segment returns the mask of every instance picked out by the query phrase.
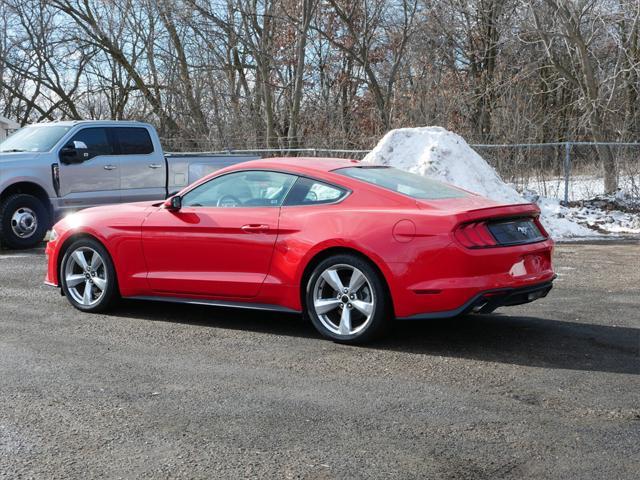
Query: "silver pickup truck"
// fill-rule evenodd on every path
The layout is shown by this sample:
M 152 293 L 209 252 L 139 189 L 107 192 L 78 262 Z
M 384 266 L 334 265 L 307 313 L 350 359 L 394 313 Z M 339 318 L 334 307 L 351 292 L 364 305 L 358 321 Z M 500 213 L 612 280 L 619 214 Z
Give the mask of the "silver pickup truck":
M 52 224 L 67 212 L 98 205 L 162 199 L 192 182 L 220 168 L 257 157 L 230 155 L 164 154 L 156 131 L 152 126 L 144 123 L 124 121 L 65 121 L 30 125 L 19 130 L 0 144 L 0 244 L 12 248 L 30 248 L 41 241 Z

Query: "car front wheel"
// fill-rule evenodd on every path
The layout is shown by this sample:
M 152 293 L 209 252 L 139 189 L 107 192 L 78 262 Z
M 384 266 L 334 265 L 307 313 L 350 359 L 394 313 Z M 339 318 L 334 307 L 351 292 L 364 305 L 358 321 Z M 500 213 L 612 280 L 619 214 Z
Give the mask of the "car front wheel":
M 327 258 L 318 264 L 309 278 L 306 289 L 306 312 L 315 327 L 323 336 L 342 343 L 362 343 L 373 339 L 383 333 L 390 322 L 390 312 L 388 296 L 380 274 L 366 261 L 357 256 L 348 254 L 341 254 Z
M 105 248 L 98 242 L 92 239 L 84 238 L 73 243 L 66 251 L 61 264 L 60 276 L 63 292 L 71 304 L 76 308 L 85 312 L 98 312 L 103 311 L 114 304 L 118 296 L 116 274 L 111 258 Z

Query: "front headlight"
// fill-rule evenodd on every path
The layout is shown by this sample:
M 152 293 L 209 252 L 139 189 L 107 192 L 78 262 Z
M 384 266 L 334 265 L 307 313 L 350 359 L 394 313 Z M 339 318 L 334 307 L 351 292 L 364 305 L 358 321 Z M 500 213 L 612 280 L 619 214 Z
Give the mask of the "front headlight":
M 55 229 L 56 228 L 52 228 L 49 233 L 49 237 L 48 238 L 49 242 L 53 242 L 57 240 L 58 238 L 58 234 Z

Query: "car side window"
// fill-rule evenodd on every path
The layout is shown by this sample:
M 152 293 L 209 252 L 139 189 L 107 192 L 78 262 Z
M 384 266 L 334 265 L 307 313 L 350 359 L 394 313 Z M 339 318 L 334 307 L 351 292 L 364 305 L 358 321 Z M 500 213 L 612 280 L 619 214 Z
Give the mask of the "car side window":
M 324 204 L 337 202 L 346 196 L 347 192 L 346 190 L 312 179 L 300 177 L 291 189 L 284 203 L 285 206 Z
M 74 142 L 78 142 L 85 147 L 87 155 L 83 159 L 88 160 L 97 156 L 104 155 L 109 155 L 113 154 L 113 148 L 109 141 L 107 130 L 104 128 L 84 128 L 74 135 L 68 144 L 74 144 Z
M 113 133 L 115 142 L 118 146 L 118 155 L 136 155 L 153 153 L 154 149 L 152 141 L 147 129 L 139 127 L 117 127 L 111 129 Z
M 268 207 L 277 207 L 281 206 L 286 196 L 297 177 L 293 175 L 278 172 L 262 171 L 244 171 L 227 174 L 213 179 L 195 188 L 184 195 L 182 199 L 182 205 L 186 207 L 222 207 L 226 208 L 263 206 Z

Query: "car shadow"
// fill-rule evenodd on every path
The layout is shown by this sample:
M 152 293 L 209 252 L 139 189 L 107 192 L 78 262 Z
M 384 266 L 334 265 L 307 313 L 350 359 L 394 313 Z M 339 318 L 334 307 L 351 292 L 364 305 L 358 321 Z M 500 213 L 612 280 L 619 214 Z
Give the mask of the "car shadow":
M 385 338 L 362 347 L 424 355 L 433 355 L 535 367 L 633 374 L 640 375 L 640 329 L 564 321 L 537 317 L 494 314 L 490 315 L 471 315 L 453 319 L 416 321 L 396 321 L 393 330 Z M 208 327 L 251 331 L 268 334 L 322 339 L 315 329 L 299 315 L 274 312 L 127 300 L 112 315 L 147 320 L 185 323 Z
M 124 299 L 110 314 L 114 316 L 156 321 L 173 322 L 217 328 L 252 331 L 260 333 L 310 338 L 314 337 L 322 338 L 310 324 L 302 320 L 301 315 L 293 313 L 286 313 L 238 308 L 231 308 L 153 301 Z
M 379 343 L 375 347 L 404 352 L 462 358 L 535 367 L 635 374 L 640 374 L 640 329 L 564 321 L 546 318 L 500 314 L 486 315 L 472 315 L 451 319 L 422 322 L 397 322 L 393 335 Z

